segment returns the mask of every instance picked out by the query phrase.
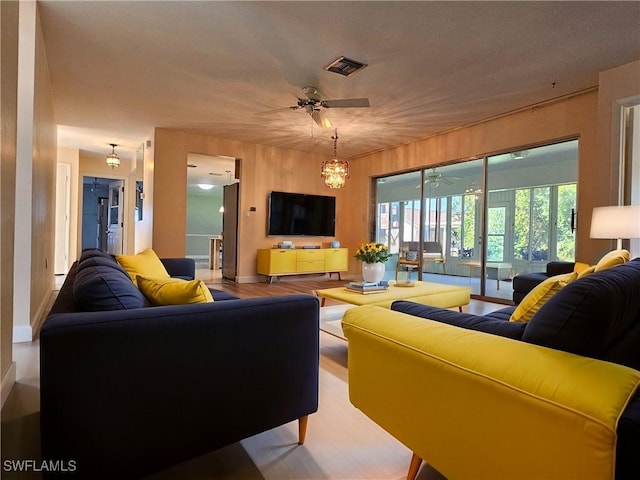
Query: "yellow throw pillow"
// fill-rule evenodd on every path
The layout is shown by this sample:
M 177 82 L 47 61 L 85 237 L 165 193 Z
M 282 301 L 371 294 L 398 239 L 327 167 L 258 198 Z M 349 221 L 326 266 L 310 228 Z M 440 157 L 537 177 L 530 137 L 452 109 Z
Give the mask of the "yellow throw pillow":
M 129 275 L 134 283 L 136 283 L 136 276 L 140 275 L 143 276 L 163 278 L 170 278 L 170 277 L 163 264 L 155 252 L 151 249 L 147 249 L 135 255 L 116 255 L 116 259 Z
M 579 274 L 579 275 L 585 270 L 591 267 L 591 265 L 583 262 L 575 262 L 573 271 Z
M 625 249 L 618 249 L 610 252 L 603 256 L 600 260 L 595 267 L 595 272 L 601 271 L 614 266 L 628 262 L 630 259 L 630 252 Z
M 143 276 L 138 276 L 137 281 L 139 289 L 152 305 L 158 306 L 163 305 L 176 305 L 198 303 L 206 303 L 214 301 L 210 291 L 202 280 L 182 281 L 167 281 L 167 279 L 155 279 Z
M 510 317 L 510 321 L 519 322 L 528 322 L 541 307 L 544 303 L 569 283 L 577 278 L 578 272 L 570 272 L 572 273 L 563 274 L 551 277 L 545 280 L 528 293 L 514 311 Z
M 596 267 L 597 266 L 593 265 L 579 272 L 577 278 L 578 279 L 582 278 L 594 272 Z

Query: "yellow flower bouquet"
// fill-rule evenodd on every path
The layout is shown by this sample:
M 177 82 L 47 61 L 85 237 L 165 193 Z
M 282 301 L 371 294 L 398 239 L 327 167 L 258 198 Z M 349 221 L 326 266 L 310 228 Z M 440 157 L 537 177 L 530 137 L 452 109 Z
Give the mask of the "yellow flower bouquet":
M 354 256 L 357 259 L 369 264 L 374 263 L 385 263 L 391 256 L 386 245 L 373 242 L 364 243 L 359 246 Z

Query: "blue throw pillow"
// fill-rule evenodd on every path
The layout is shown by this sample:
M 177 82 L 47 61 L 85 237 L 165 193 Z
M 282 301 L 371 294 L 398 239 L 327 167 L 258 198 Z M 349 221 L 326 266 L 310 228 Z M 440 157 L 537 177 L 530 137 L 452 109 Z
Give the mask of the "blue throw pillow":
M 140 308 L 145 306 L 145 298 L 123 270 L 111 266 L 95 265 L 79 270 L 74 280 L 73 291 L 75 301 L 83 311 L 104 311 L 126 309 Z

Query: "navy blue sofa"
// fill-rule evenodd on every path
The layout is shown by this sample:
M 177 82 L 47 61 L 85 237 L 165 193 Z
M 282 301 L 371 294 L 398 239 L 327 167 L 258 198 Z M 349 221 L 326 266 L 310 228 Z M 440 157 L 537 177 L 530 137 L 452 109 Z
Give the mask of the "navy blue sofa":
M 148 304 L 112 257 L 88 250 L 71 268 L 54 305 L 40 332 L 41 422 L 42 460 L 74 461 L 74 468 L 61 474 L 66 478 L 139 478 L 291 421 L 299 419 L 303 439 L 307 416 L 318 410 L 319 329 L 319 301 L 310 294 L 243 299 L 212 289 L 214 303 L 171 306 L 140 306 L 139 301 Z M 163 259 L 169 275 L 193 279 L 195 264 L 189 259 Z
M 427 306 L 407 301 L 395 301 L 390 309 L 464 328 L 502 336 L 580 355 L 620 364 L 640 370 L 640 257 L 629 262 L 588 275 L 570 283 L 548 300 L 528 322 L 510 322 L 509 317 L 516 307 L 512 306 L 481 316 Z M 620 418 L 617 429 L 618 439 L 616 453 L 616 479 L 640 479 L 640 391 L 636 393 Z
M 551 277 L 562 274 L 571 272 L 574 270 L 575 262 L 557 261 L 553 261 L 546 264 L 544 272 L 535 272 L 523 274 L 519 274 L 514 277 L 512 281 L 513 295 L 512 297 L 515 304 L 519 304 L 527 294 L 543 281 Z

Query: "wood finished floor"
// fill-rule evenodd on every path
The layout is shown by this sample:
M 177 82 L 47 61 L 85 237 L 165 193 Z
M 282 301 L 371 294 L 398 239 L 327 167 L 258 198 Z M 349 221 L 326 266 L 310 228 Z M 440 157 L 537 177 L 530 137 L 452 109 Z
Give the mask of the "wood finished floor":
M 315 275 L 282 277 L 276 282 L 270 284 L 266 282 L 256 283 L 236 283 L 222 279 L 219 271 L 199 268 L 196 272 L 196 278 L 201 279 L 211 287 L 233 294 L 241 298 L 247 298 L 261 296 L 272 296 L 294 294 L 311 294 L 316 290 L 344 286 L 351 278 L 343 278 L 339 280 L 334 276 L 330 279 L 325 275 Z M 505 307 L 505 304 L 487 302 L 472 299 L 469 305 L 463 307 L 463 311 L 480 315 Z M 335 305 L 342 302 L 326 298 L 325 306 Z
M 320 386 L 319 411 L 311 416 L 305 445 L 297 446 L 297 422 L 292 422 L 150 476 L 147 480 L 200 479 L 233 480 L 399 480 L 405 478 L 411 456 L 411 452 L 350 404 L 348 397 L 347 370 L 347 342 L 321 331 L 320 342 Z M 13 345 L 13 357 L 17 367 L 17 380 L 2 411 L 1 438 L 2 459 L 39 459 L 39 360 L 38 341 Z M 307 293 L 317 289 L 341 286 L 348 280 L 332 280 L 319 276 L 288 278 L 276 283 L 237 284 L 220 280 L 219 272 L 198 269 L 197 277 L 206 281 L 211 287 L 220 289 L 242 298 Z M 464 310 L 472 313 L 481 314 L 504 306 L 473 300 Z M 428 465 L 423 465 L 417 480 L 442 480 L 442 476 Z M 17 474 L 2 472 L 2 478 L 23 480 L 40 479 L 42 475 L 33 472 Z

